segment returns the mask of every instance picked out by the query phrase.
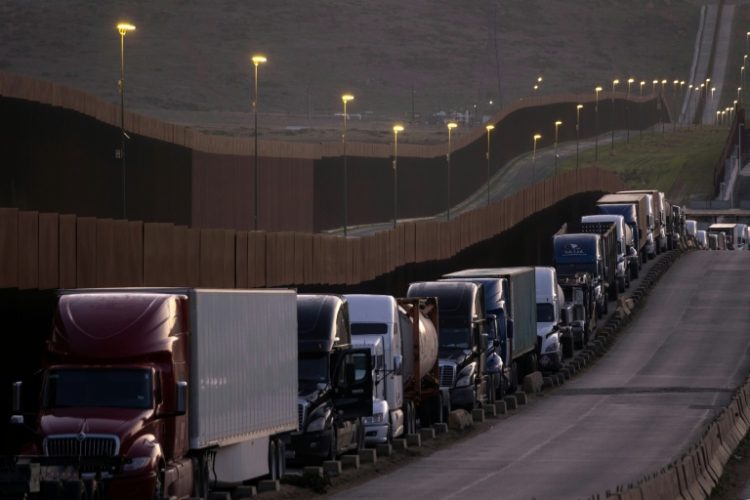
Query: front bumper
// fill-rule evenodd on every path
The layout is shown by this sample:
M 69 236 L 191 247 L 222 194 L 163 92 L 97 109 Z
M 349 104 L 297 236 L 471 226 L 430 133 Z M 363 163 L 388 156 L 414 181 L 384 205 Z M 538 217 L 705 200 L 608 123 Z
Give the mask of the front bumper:
M 365 445 L 374 445 L 386 443 L 388 442 L 389 424 L 383 423 L 378 424 L 365 424 Z
M 474 389 L 473 384 L 468 386 L 459 388 L 453 388 L 450 392 L 451 404 L 453 408 L 464 407 L 473 407 L 475 402 Z
M 562 367 L 562 355 L 558 352 L 553 353 L 548 353 L 542 354 L 539 360 L 539 364 L 540 368 L 544 371 L 559 371 Z
M 331 445 L 332 437 L 332 430 L 329 429 L 321 431 L 296 433 L 291 434 L 290 444 L 287 448 L 287 458 L 293 462 L 304 462 L 314 460 L 318 461 L 328 457 Z

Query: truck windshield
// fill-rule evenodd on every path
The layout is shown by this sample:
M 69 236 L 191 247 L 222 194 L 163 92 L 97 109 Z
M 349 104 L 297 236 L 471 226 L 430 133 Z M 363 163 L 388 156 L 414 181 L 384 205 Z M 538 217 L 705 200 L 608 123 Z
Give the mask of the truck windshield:
M 546 303 L 537 303 L 537 322 L 554 322 L 554 308 L 552 304 Z
M 299 381 L 315 383 L 324 383 L 329 381 L 329 369 L 328 356 L 326 355 L 316 354 L 314 355 L 301 355 L 298 360 L 298 377 Z
M 153 388 L 151 371 L 144 369 L 53 369 L 48 372 L 45 382 L 43 396 L 44 408 L 75 408 L 79 407 L 98 408 L 137 408 L 144 409 L 152 407 L 152 396 Z
M 471 327 L 465 320 L 448 317 L 440 320 L 439 341 L 439 347 L 447 349 L 470 349 L 470 341 Z

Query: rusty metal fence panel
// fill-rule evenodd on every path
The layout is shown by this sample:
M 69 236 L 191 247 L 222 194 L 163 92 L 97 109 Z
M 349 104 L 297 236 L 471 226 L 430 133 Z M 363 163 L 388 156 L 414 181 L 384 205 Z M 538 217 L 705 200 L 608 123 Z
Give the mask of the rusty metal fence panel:
M 244 288 L 315 284 L 323 285 L 354 284 L 373 279 L 406 265 L 449 259 L 473 245 L 502 233 L 538 211 L 550 207 L 576 192 L 615 191 L 624 186 L 615 174 L 595 169 L 579 172 L 566 172 L 490 205 L 457 216 L 451 220 L 424 220 L 399 224 L 396 228 L 365 236 L 344 238 L 336 235 L 287 232 L 240 231 L 221 229 L 196 229 L 164 223 L 116 220 L 0 209 L 0 287 L 30 288 L 129 286 L 201 286 L 223 288 Z

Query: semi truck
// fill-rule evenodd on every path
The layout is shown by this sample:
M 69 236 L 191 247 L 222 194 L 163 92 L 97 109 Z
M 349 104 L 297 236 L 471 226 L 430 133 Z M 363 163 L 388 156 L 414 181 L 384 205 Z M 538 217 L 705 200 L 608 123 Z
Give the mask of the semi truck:
M 649 215 L 652 211 L 648 195 L 637 194 L 608 194 L 601 197 L 596 203 L 600 213 L 623 215 L 626 223 L 630 225 L 638 242 L 638 251 L 643 263 L 647 262 L 650 257 L 655 255 L 656 249 L 653 234 L 653 221 Z M 634 207 L 634 212 L 627 208 L 630 204 Z
M 635 251 L 633 237 L 633 232 L 625 222 L 625 218 L 621 215 L 603 214 L 599 215 L 584 215 L 581 219 L 581 228 L 582 232 L 586 233 L 590 232 L 602 234 L 607 234 L 607 224 L 614 225 L 617 242 L 617 265 L 615 273 L 617 276 L 617 285 L 620 292 L 624 292 L 626 288 L 630 286 L 630 280 L 638 278 L 638 252 Z
M 624 240 L 624 224 L 622 216 L 612 215 L 582 216 L 580 227 L 582 233 L 600 234 L 605 260 L 606 274 L 609 286 L 610 299 L 615 300 L 616 296 L 612 290 L 624 293 L 626 288 L 630 286 L 630 261 Z
M 561 313 L 565 302 L 564 294 L 562 288 L 558 285 L 556 272 L 554 267 L 545 266 L 543 267 L 535 267 L 535 277 L 537 320 L 537 339 L 539 347 L 538 355 L 540 369 L 547 371 L 558 371 L 562 368 L 563 358 L 563 342 L 568 341 L 572 343 L 572 337 L 568 335 L 566 339 L 560 338 L 563 334 Z M 563 331 L 572 335 L 572 331 Z
M 12 464 L 19 477 L 37 477 L 27 485 L 27 492 L 63 491 L 67 498 L 136 498 L 207 497 L 217 484 L 236 484 L 263 476 L 278 478 L 283 474 L 285 445 L 291 432 L 297 430 L 296 293 L 291 290 L 217 290 L 189 289 L 100 289 L 61 291 L 44 360 L 40 412 L 27 421 L 18 407 L 22 389 L 20 381 L 13 386 L 16 415 L 11 418 L 20 431 L 31 428 L 33 438 Z M 36 472 L 25 476 L 24 467 Z
M 745 250 L 747 242 L 746 239 L 746 225 L 737 223 L 715 223 L 710 225 L 707 229 L 708 235 L 725 233 L 725 248 L 728 250 Z
M 583 347 L 588 341 L 596 327 L 597 317 L 597 306 L 595 285 L 591 273 L 578 272 L 573 274 L 562 276 L 558 274 L 558 283 L 563 291 L 565 301 L 562 313 L 564 329 L 569 331 L 573 341 L 573 347 Z M 572 348 L 568 351 L 572 356 Z
M 573 277 L 580 273 L 590 274 L 592 291 L 597 307 L 597 315 L 601 316 L 608 312 L 608 285 L 605 273 L 604 260 L 601 238 L 598 234 L 568 233 L 570 234 L 560 234 L 553 236 L 553 257 L 554 265 L 559 278 L 566 278 Z
M 459 271 L 444 275 L 443 279 L 467 279 L 476 281 L 483 280 L 502 280 L 502 308 L 499 300 L 494 301 L 499 305 L 489 312 L 499 321 L 501 356 L 504 368 L 505 388 L 514 393 L 523 377 L 538 370 L 535 273 L 533 267 L 500 267 L 498 268 L 478 268 Z M 503 337 L 507 339 L 503 344 Z
M 382 345 L 382 362 L 376 361 L 373 415 L 365 418 L 365 444 L 385 443 L 405 434 L 414 434 L 417 430 L 417 420 L 420 426 L 445 421 L 447 417 L 442 410 L 447 407 L 440 389 L 438 354 L 438 311 L 436 298 L 396 298 L 386 295 L 361 295 L 354 294 L 345 296 L 348 301 L 353 342 L 357 345 L 368 346 L 373 350 Z
M 348 303 L 343 296 L 328 294 L 299 294 L 297 298 L 298 392 L 297 408 L 298 430 L 292 433 L 287 456 L 293 463 L 309 464 L 337 458 L 342 452 L 359 450 L 364 444 L 365 432 L 363 418 L 373 414 L 373 397 L 372 356 L 369 348 L 357 348 L 352 346 Z
M 488 376 L 486 370 L 486 357 L 489 349 L 487 327 L 488 319 L 486 314 L 482 287 L 474 283 L 466 282 L 443 282 L 436 281 L 410 283 L 407 292 L 407 298 L 437 297 L 439 322 L 438 341 L 440 384 L 446 413 L 453 408 L 464 408 L 469 409 L 483 405 L 487 401 L 488 391 Z
M 667 217 L 666 209 L 670 207 L 666 200 L 663 192 L 656 190 L 626 190 L 617 192 L 621 194 L 648 194 L 650 198 L 652 208 L 652 212 L 654 220 L 654 227 L 653 232 L 656 245 L 656 249 L 657 253 L 668 250 L 670 245 L 668 244 Z

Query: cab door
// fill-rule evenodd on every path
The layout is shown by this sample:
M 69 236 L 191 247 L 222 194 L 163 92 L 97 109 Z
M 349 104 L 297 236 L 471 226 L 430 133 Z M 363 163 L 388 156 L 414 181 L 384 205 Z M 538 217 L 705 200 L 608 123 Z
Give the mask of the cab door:
M 343 350 L 338 358 L 333 379 L 335 384 L 333 395 L 333 401 L 336 413 L 343 419 L 353 419 L 372 415 L 373 405 L 373 388 L 371 351 L 367 348 L 354 348 Z

